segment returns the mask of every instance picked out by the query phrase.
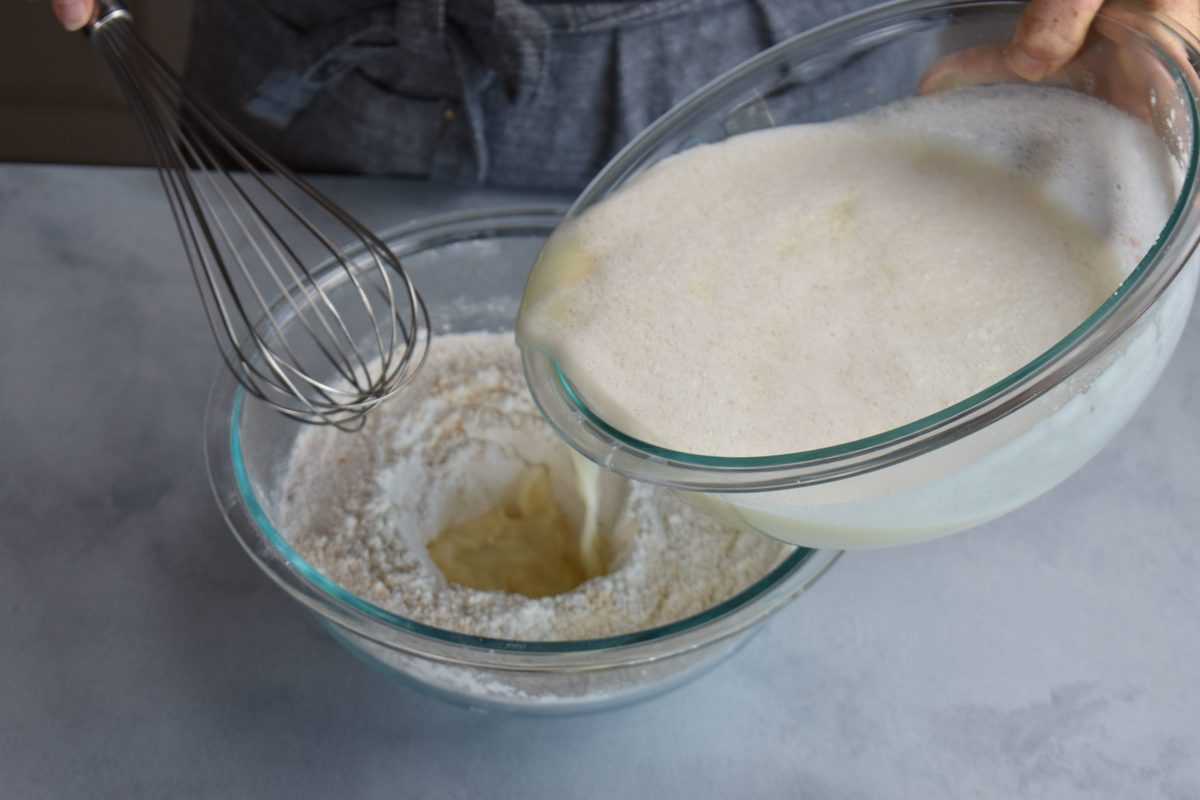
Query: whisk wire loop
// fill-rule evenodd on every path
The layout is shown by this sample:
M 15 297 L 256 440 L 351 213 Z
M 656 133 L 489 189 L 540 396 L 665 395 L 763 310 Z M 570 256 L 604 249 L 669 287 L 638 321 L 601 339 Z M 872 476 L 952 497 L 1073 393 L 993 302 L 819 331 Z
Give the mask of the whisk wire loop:
M 397 257 L 370 231 L 185 89 L 166 61 L 138 36 L 129 13 L 118 3 L 107 0 L 88 33 L 113 72 L 150 149 L 210 327 L 224 361 L 247 392 L 295 420 L 355 430 L 374 406 L 403 389 L 423 363 L 430 341 L 428 309 Z M 345 279 L 331 291 L 332 277 Z

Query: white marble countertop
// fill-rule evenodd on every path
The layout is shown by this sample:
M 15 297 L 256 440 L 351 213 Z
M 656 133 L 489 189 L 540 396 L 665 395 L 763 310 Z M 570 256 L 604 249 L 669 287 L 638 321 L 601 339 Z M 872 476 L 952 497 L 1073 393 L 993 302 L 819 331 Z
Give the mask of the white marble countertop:
M 1082 472 L 1032 506 L 983 528 L 925 546 L 847 555 L 816 588 L 784 612 L 736 658 L 693 685 L 646 704 L 595 716 L 551 720 L 482 715 L 439 703 L 363 666 L 332 641 L 252 565 L 226 530 L 210 495 L 201 453 L 202 409 L 217 362 L 153 172 L 63 167 L 2 167 L 0 171 L 0 525 L 0 779 L 5 797 L 565 797 L 1044 798 L 1200 798 L 1200 329 L 1194 318 L 1167 374 L 1128 429 Z M 381 180 L 336 180 L 325 184 L 333 195 L 377 225 L 466 206 L 509 203 L 512 197 Z

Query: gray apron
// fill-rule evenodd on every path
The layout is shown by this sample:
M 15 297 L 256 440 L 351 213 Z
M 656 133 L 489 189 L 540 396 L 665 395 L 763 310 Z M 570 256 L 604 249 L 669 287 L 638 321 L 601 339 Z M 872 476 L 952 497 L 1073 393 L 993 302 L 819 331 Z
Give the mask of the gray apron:
M 578 190 L 621 146 L 682 98 L 746 58 L 780 40 L 870 4 L 870 0 L 649 0 L 645 2 L 553 2 L 533 0 L 201 0 L 196 6 L 187 78 L 189 85 L 294 168 L 310 171 L 401 175 L 517 187 Z

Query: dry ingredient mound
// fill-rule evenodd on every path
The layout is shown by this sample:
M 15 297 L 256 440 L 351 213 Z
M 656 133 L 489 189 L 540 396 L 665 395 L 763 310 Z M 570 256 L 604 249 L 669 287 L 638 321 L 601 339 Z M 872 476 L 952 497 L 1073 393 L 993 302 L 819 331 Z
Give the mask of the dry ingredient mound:
M 358 597 L 423 624 L 467 634 L 528 641 L 569 640 L 619 635 L 666 624 L 700 612 L 738 593 L 775 567 L 792 549 L 754 533 L 735 530 L 702 514 L 665 489 L 634 483 L 608 545 L 613 556 L 608 574 L 588 580 L 570 592 L 536 599 L 505 592 L 475 590 L 448 582 L 430 558 L 426 544 L 445 528 L 479 516 L 503 503 L 522 472 L 541 463 L 548 467 L 556 500 L 578 530 L 583 514 L 569 453 L 538 412 L 526 388 L 517 347 L 510 333 L 471 333 L 440 336 L 410 389 L 369 416 L 365 429 L 351 435 L 322 427 L 305 428 L 298 436 L 281 481 L 280 526 L 294 548 L 320 572 Z

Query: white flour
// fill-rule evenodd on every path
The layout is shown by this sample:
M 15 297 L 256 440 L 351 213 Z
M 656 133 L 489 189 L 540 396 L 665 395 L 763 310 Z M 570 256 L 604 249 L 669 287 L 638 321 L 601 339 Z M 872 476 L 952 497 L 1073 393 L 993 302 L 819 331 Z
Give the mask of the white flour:
M 741 591 L 776 565 L 790 549 L 759 535 L 740 532 L 705 517 L 667 491 L 643 485 L 633 486 L 617 526 L 616 559 L 610 574 L 587 581 L 572 592 L 536 600 L 515 594 L 479 591 L 447 583 L 430 559 L 425 544 L 449 524 L 472 518 L 497 505 L 524 466 L 541 463 L 550 465 L 556 498 L 574 523 L 583 516 L 568 452 L 541 417 L 527 391 L 512 334 L 478 333 L 440 336 L 413 385 L 399 401 L 386 404 L 370 416 L 364 430 L 353 435 L 313 426 L 298 435 L 282 484 L 280 528 L 303 557 L 324 574 L 358 596 L 401 615 L 432 626 L 475 635 L 521 640 L 568 640 L 616 635 L 659 626 L 697 613 Z

